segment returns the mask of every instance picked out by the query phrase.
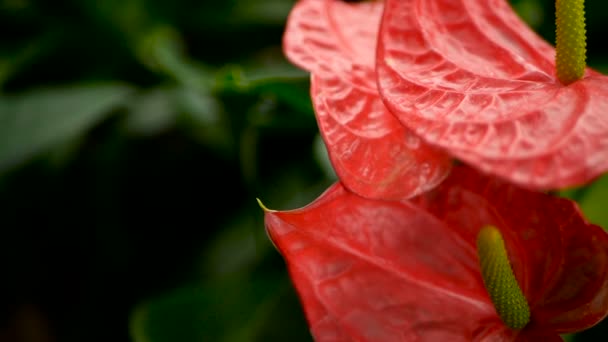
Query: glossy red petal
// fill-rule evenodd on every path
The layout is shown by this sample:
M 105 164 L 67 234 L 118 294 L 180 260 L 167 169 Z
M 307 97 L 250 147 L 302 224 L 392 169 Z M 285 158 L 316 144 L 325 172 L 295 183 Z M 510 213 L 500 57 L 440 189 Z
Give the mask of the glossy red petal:
M 570 261 L 567 248 L 573 241 L 572 232 L 580 232 L 582 244 L 593 245 L 592 235 L 597 233 L 597 227 L 586 222 L 573 201 L 523 189 L 498 179 L 484 176 L 467 167 L 455 167 L 448 179 L 435 190 L 416 199 L 417 203 L 461 234 L 465 240 L 473 245 L 478 231 L 482 226 L 492 224 L 502 230 L 515 274 L 530 305 L 534 321 L 537 308 L 543 306 L 547 290 L 561 282 L 560 275 L 564 262 Z M 585 299 L 577 295 L 576 300 Z
M 283 40 L 283 49 L 287 57 L 295 64 L 309 71 L 322 77 L 331 77 L 338 75 L 347 82 L 372 91 L 376 94 L 375 65 L 375 49 L 378 29 L 383 8 L 383 4 L 379 2 L 368 2 L 351 4 L 336 0 L 299 0 L 289 14 Z
M 296 64 L 312 72 L 312 97 L 320 130 L 336 173 L 345 186 L 362 196 L 370 198 L 397 199 L 409 198 L 434 187 L 448 175 L 451 164 L 450 158 L 444 153 L 421 142 L 419 138 L 403 126 L 384 106 L 377 91 L 374 59 L 376 39 L 383 3 L 366 3 L 352 4 L 331 0 L 304 0 L 297 3 L 290 14 L 284 38 L 284 49 L 287 56 Z
M 578 215 L 573 215 L 571 221 L 564 225 L 563 233 L 565 254 L 564 264 L 559 275 L 558 280 L 552 288 L 548 288 L 541 304 L 535 310 L 533 320 L 544 329 L 560 332 L 573 332 L 583 330 L 596 324 L 608 315 L 608 234 L 600 227 L 588 224 Z
M 589 223 L 585 220 L 575 202 L 568 200 L 522 189 L 503 181 L 481 175 L 467 167 L 455 167 L 448 179 L 434 191 L 415 199 L 416 203 L 462 234 L 464 240 L 472 244 L 480 226 L 492 224 L 500 228 L 505 238 L 515 273 L 529 302 L 532 312 L 531 333 L 573 332 L 587 328 L 597 323 L 608 314 L 608 234 L 599 227 Z
M 346 190 L 337 183 L 313 203 L 302 209 L 286 212 L 266 211 L 265 221 L 269 235 L 286 260 L 291 276 L 300 296 L 314 337 L 318 341 L 473 341 L 481 334 L 499 336 L 506 335 L 483 286 L 475 251 L 447 226 L 419 208 L 406 202 L 391 202 L 365 199 Z
M 319 128 L 326 145 L 331 162 L 338 176 L 346 187 L 362 196 L 370 198 L 395 199 L 408 198 L 435 187 L 448 175 L 452 163 L 447 155 L 421 142 L 419 138 L 400 124 L 386 109 L 377 95 L 349 85 L 338 78 L 323 79 L 313 74 L 311 91 Z
M 413 130 L 429 143 L 445 148 L 450 153 L 480 169 L 528 187 L 546 189 L 582 184 L 608 170 L 608 123 L 608 78 L 590 70 L 584 79 L 564 87 L 554 76 L 553 49 L 520 20 L 505 0 L 387 0 L 379 36 L 377 67 L 380 90 L 387 106 L 405 126 Z

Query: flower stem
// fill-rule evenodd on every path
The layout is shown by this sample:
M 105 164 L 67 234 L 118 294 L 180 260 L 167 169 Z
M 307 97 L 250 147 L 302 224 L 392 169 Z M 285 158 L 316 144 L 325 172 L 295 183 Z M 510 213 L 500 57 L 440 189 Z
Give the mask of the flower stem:
M 583 77 L 586 65 L 586 34 L 585 23 L 584 0 L 556 0 L 556 66 L 557 76 L 562 84 L 567 85 Z

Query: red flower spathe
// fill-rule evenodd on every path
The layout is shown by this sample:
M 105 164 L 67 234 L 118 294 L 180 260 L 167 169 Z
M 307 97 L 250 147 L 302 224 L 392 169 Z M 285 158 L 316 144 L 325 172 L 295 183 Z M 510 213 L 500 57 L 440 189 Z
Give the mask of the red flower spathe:
M 555 76 L 554 49 L 521 21 L 505 0 L 387 0 L 378 39 L 377 66 L 379 89 L 386 105 L 404 125 L 428 142 L 482 170 L 531 188 L 548 189 L 584 184 L 608 169 L 608 78 L 588 68 L 583 79 L 564 87 Z
M 559 333 L 582 330 L 599 322 L 608 313 L 608 235 L 600 228 L 585 221 L 574 202 L 522 189 L 502 181 L 482 176 L 468 168 L 458 167 L 438 188 L 410 201 L 386 201 L 365 199 L 346 190 L 338 183 L 307 207 L 287 212 L 266 211 L 265 220 L 268 234 L 286 260 L 293 281 L 301 298 L 313 335 L 317 341 L 468 341 L 493 340 L 518 341 L 559 341 Z M 504 326 L 497 315 L 482 282 L 475 242 L 478 230 L 489 223 L 502 231 L 514 272 L 532 311 L 532 320 L 521 332 L 513 331 Z
M 420 138 L 402 125 L 383 105 L 376 86 L 375 57 L 376 40 L 382 12 L 383 4 L 370 2 L 355 4 L 350 4 L 339 1 L 317 0 L 300 0 L 290 13 L 284 37 L 284 50 L 288 58 L 296 64 L 311 72 L 311 93 L 321 134 L 324 140 L 333 166 L 342 183 L 351 190 L 363 196 L 371 198 L 399 199 L 411 197 L 434 187 L 446 177 L 450 168 L 450 158 L 444 153 L 422 142 Z

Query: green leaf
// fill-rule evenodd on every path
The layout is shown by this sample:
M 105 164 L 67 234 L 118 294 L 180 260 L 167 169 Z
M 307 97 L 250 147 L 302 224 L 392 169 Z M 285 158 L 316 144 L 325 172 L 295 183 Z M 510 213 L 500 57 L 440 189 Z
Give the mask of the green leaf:
M 184 43 L 180 34 L 176 29 L 170 26 L 159 26 L 150 30 L 143 36 L 136 46 L 136 53 L 141 61 L 151 70 L 167 75 L 186 87 L 190 87 L 202 92 L 210 91 L 214 84 L 213 74 L 207 67 L 192 59 L 185 53 Z
M 200 269 L 203 276 L 209 278 L 218 279 L 248 274 L 252 273 L 257 263 L 274 250 L 271 243 L 268 239 L 264 229 L 260 228 L 265 225 L 259 215 L 259 209 L 252 201 L 251 205 L 244 210 L 238 211 L 235 208 L 234 217 L 228 221 L 210 242 L 208 246 L 203 252 Z M 255 214 L 251 214 L 252 207 Z
M 8 95 L 0 96 L 0 171 L 14 166 L 69 139 L 79 136 L 99 122 L 116 106 L 124 101 L 131 89 L 125 85 L 117 84 L 96 84 L 33 90 L 19 95 Z
M 294 6 L 294 1 L 276 0 L 259 0 L 255 1 L 239 0 L 235 6 L 231 20 L 243 23 L 270 25 L 280 25 L 284 23 L 288 15 L 290 10 Z
M 562 339 L 566 342 L 571 342 L 575 340 L 575 334 L 563 334 L 565 335 L 561 335 Z
M 15 50 L 8 53 L 4 51 L 0 54 L 0 88 L 4 86 L 6 82 L 22 71 L 27 69 L 33 62 L 41 58 L 56 45 L 63 32 L 59 29 L 53 29 L 42 34 L 38 37 L 22 44 Z
M 284 58 L 279 50 L 268 50 L 252 59 L 249 63 L 240 65 L 228 65 L 218 71 L 216 76 L 217 88 L 220 90 L 233 88 L 245 91 L 259 91 L 270 85 L 284 84 L 294 83 L 302 81 L 308 83 L 310 77 L 309 73 L 293 65 Z
M 582 197 L 579 201 L 579 204 L 582 210 L 589 221 L 593 223 L 601 226 L 605 229 L 608 229 L 608 212 L 606 202 L 607 197 L 608 199 L 608 175 L 605 175 L 597 180 L 592 184 L 588 186 Z
M 547 17 L 546 13 L 544 13 L 542 5 L 537 1 L 533 1 L 527 0 L 523 1 L 519 0 L 520 1 L 513 1 L 512 5 L 521 18 L 528 23 L 531 27 L 536 28 L 540 27 L 546 21 Z M 554 19 L 552 14 L 548 16 L 550 22 Z
M 138 95 L 129 104 L 129 114 L 125 122 L 127 131 L 132 134 L 147 136 L 152 136 L 165 131 L 175 124 L 177 114 L 175 108 L 175 95 L 178 89 L 165 87 L 163 88 L 157 88 Z
M 332 164 L 329 157 L 325 144 L 320 134 L 316 134 L 313 144 L 313 154 L 316 161 L 323 172 L 326 178 L 333 181 L 337 181 L 338 179 Z
M 224 85 L 231 84 L 229 85 L 241 91 L 262 96 L 270 96 L 313 119 L 313 114 L 312 104 L 310 98 L 310 75 L 309 73 L 294 65 L 285 58 L 281 49 L 269 48 L 260 51 L 243 64 L 237 66 L 233 66 L 224 72 Z
M 222 155 L 231 155 L 236 142 L 231 134 L 230 121 L 226 114 L 223 110 L 222 105 L 214 95 L 203 91 L 199 91 L 194 88 L 186 86 L 182 86 L 175 94 L 175 105 L 179 113 L 176 125 L 181 132 L 202 144 L 209 149 Z
M 256 335 L 271 311 L 278 304 L 277 299 L 288 285 L 285 279 L 278 279 L 271 277 L 261 277 L 245 279 L 239 277 L 195 287 L 185 287 L 164 295 L 141 305 L 137 307 L 131 318 L 131 335 L 134 342 L 186 342 L 209 341 L 225 342 L 240 341 L 256 341 Z

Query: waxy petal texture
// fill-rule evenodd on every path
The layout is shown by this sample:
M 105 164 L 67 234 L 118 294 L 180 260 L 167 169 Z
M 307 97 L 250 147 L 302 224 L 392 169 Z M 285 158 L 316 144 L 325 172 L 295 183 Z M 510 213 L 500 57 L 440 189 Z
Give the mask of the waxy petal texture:
M 290 212 L 266 212 L 266 224 L 269 235 L 287 261 L 291 277 L 301 297 L 315 341 L 410 341 L 418 338 L 422 341 L 471 341 L 479 326 L 493 323 L 499 328 L 498 318 L 484 290 L 475 253 L 442 223 L 418 208 L 407 203 L 368 200 L 351 193 L 338 183 L 308 207 Z
M 405 126 L 414 131 L 429 143 L 443 148 L 451 154 L 482 170 L 531 188 L 549 189 L 583 184 L 608 170 L 608 88 L 608 78 L 588 69 L 585 78 L 564 87 L 555 77 L 554 49 L 520 20 L 505 0 L 387 0 L 379 36 L 377 67 L 380 90 L 387 106 Z
M 332 0 L 303 0 L 297 3 L 290 14 L 284 38 L 284 50 L 290 60 L 312 73 L 311 93 L 319 127 L 335 171 L 344 185 L 352 191 L 369 198 L 397 199 L 408 198 L 430 189 L 442 181 L 448 174 L 451 164 L 447 155 L 437 149 L 423 143 L 419 137 L 406 128 L 387 110 L 379 96 L 376 84 L 375 63 L 375 53 L 376 39 L 382 11 L 382 3 L 371 3 L 350 4 Z
M 608 236 L 599 226 L 592 229 L 584 229 L 579 231 L 572 229 L 565 229 L 563 233 L 565 261 L 552 289 L 547 288 L 545 296 L 541 299 L 541 303 L 536 309 L 534 318 L 537 324 L 544 329 L 561 332 L 578 331 L 588 328 L 605 318 L 608 312 Z M 580 224 L 580 216 L 573 215 L 571 219 L 574 224 Z
M 549 341 L 560 341 L 556 332 L 568 332 L 585 328 L 598 322 L 608 311 L 606 299 L 608 256 L 606 232 L 586 222 L 573 202 L 522 189 L 508 183 L 484 176 L 466 167 L 456 167 L 446 181 L 434 190 L 409 201 L 385 201 L 365 199 L 347 190 L 338 182 L 309 206 L 293 211 L 266 211 L 265 222 L 270 237 L 287 262 L 290 274 L 301 298 L 313 335 L 317 341 L 484 341 L 532 341 L 540 336 Z M 509 330 L 500 321 L 483 285 L 475 243 L 478 230 L 490 223 L 501 230 L 517 278 L 532 309 L 532 322 L 521 332 Z M 590 267 L 579 267 L 588 263 Z
M 573 215 L 581 215 L 572 201 L 547 195 L 539 192 L 526 191 L 496 178 L 484 176 L 465 167 L 456 167 L 448 179 L 436 190 L 414 199 L 417 204 L 447 224 L 475 249 L 475 241 L 480 228 L 486 225 L 493 225 L 501 230 L 515 274 L 533 312 L 536 304 L 559 271 L 565 256 L 563 249 L 563 236 L 564 223 L 572 224 Z M 585 231 L 586 225 L 579 216 L 578 225 L 566 227 L 578 231 Z
M 532 311 L 532 324 L 536 329 L 551 332 L 569 332 L 583 330 L 597 323 L 608 314 L 608 234 L 601 228 L 586 221 L 573 201 L 536 192 L 526 191 L 494 178 L 479 175 L 466 168 L 457 167 L 446 181 L 437 189 L 413 200 L 418 204 L 462 234 L 465 240 L 470 241 L 477 233 L 476 227 L 489 223 L 501 228 L 507 244 L 512 265 Z

